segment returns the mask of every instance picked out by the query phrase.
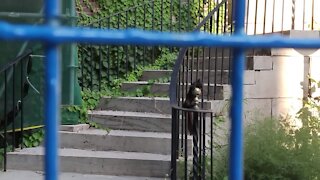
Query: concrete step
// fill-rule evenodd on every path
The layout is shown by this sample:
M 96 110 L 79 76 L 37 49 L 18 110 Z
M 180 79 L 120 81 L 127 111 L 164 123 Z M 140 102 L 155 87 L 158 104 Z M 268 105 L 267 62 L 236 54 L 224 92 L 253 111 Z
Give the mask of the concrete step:
M 72 173 L 68 173 L 64 172 L 59 174 L 59 179 L 62 180 L 163 180 L 163 178 L 144 177 L 130 176 L 120 176 L 100 175 L 88 174 Z M 5 172 L 0 173 L 0 179 L 3 180 L 43 180 L 45 176 L 43 171 L 33 171 L 13 170 L 8 170 Z
M 171 115 L 167 114 L 148 113 L 142 112 L 138 112 L 116 111 L 92 111 L 88 113 L 91 121 L 95 122 L 103 127 L 118 130 L 128 130 L 139 131 L 160 132 L 171 132 Z
M 214 56 L 220 57 L 232 56 L 232 49 L 230 48 L 222 48 L 210 47 L 206 47 L 204 48 L 200 48 L 199 56 L 208 57 L 210 54 L 210 57 L 216 57 Z M 246 55 L 247 57 L 254 56 L 270 56 L 272 51 L 271 48 L 256 48 L 254 49 L 249 49 L 246 51 Z M 199 55 L 195 53 L 194 56 L 195 56 Z M 203 53 L 204 55 L 204 56 L 202 55 Z
M 90 125 L 88 124 L 76 124 L 74 125 L 60 125 L 60 131 L 65 132 L 77 132 L 89 129 L 90 127 Z
M 117 98 L 109 97 L 102 97 L 96 109 L 97 110 L 107 110 L 120 111 L 141 112 L 156 113 L 167 114 L 171 114 L 171 106 L 169 100 L 169 98 L 165 97 L 115 97 Z M 204 109 L 210 109 L 211 107 L 211 103 L 205 100 L 204 105 Z
M 150 88 L 149 90 L 151 94 L 156 95 L 164 95 L 169 96 L 169 84 L 171 83 L 150 83 L 146 81 L 139 81 L 137 82 L 124 82 L 121 87 L 122 91 L 133 92 L 137 90 L 137 89 Z M 223 86 L 219 85 L 216 86 L 216 89 L 214 85 L 210 85 L 209 88 L 207 84 L 205 84 L 203 89 L 203 93 L 204 97 L 203 98 L 212 100 L 214 99 L 218 100 L 222 100 L 223 98 Z M 184 97 L 185 97 L 186 91 L 182 91 L 181 89 L 181 93 L 182 92 Z M 214 93 L 215 91 L 216 90 L 216 93 Z M 188 87 L 190 85 L 189 83 Z
M 97 151 L 74 149 L 59 149 L 60 161 L 61 162 L 60 167 L 61 172 L 68 172 L 88 174 L 113 175 L 128 176 L 158 177 L 165 177 L 169 174 L 170 164 L 170 156 L 164 155 L 145 153 L 110 151 Z M 8 153 L 8 161 L 7 165 L 8 169 L 19 170 L 42 171 L 43 169 L 44 148 L 40 147 L 34 148 L 18 149 L 17 151 Z
M 158 154 L 165 154 L 169 155 L 171 152 L 171 133 L 147 132 L 130 131 L 118 130 L 112 130 L 108 133 L 107 131 L 98 129 L 89 129 L 84 131 L 76 132 L 60 132 L 61 140 L 61 148 L 85 149 L 89 150 L 100 151 L 117 151 L 134 152 L 138 152 Z
M 230 80 L 229 81 L 230 72 L 227 70 L 222 70 L 224 71 L 218 70 L 217 71 L 211 70 L 204 70 L 200 69 L 188 70 L 186 68 L 184 73 L 181 72 L 180 79 L 185 81 L 192 82 L 198 80 L 196 79 L 201 79 L 201 81 L 205 83 L 218 84 L 229 84 Z M 168 70 L 164 71 L 160 70 L 147 70 L 149 71 L 145 71 L 140 79 L 140 81 L 145 81 L 154 80 L 165 77 L 169 77 L 169 75 L 167 75 L 172 73 L 172 70 Z
M 142 75 L 139 80 L 142 81 L 154 80 L 156 79 L 170 77 L 172 72 L 172 70 L 144 70 L 143 74 Z
M 202 58 L 204 57 L 196 57 L 190 58 L 192 57 L 185 58 L 184 66 L 190 65 L 187 67 L 190 69 L 197 69 L 202 70 L 202 69 L 206 70 L 210 69 L 211 70 L 232 70 L 232 58 L 225 54 L 223 57 L 219 56 L 216 57 L 212 55 L 209 58 L 209 56 Z M 253 66 L 253 56 L 247 56 L 246 59 L 246 70 L 252 70 Z
M 214 86 L 215 84 L 219 86 L 222 85 L 227 85 L 231 83 L 231 72 L 226 70 L 221 71 L 219 70 L 215 71 L 207 70 L 198 70 L 200 71 L 193 70 L 195 71 L 190 71 L 183 73 L 180 74 L 180 79 L 181 81 L 186 83 L 186 82 L 190 83 L 195 81 L 198 79 L 200 79 L 202 81 L 203 85 L 211 84 L 211 86 Z M 251 84 L 255 83 L 254 80 L 254 70 L 245 70 L 244 73 L 245 78 L 244 80 L 244 84 Z M 191 76 L 192 74 L 192 78 Z
M 230 82 L 230 72 L 226 70 L 221 71 L 221 70 L 214 71 L 214 70 L 201 70 L 194 69 L 196 70 L 185 70 L 185 72 L 181 72 L 180 75 L 180 80 L 186 82 L 193 82 L 199 79 L 204 83 L 202 84 L 209 84 L 207 83 L 214 84 L 229 84 Z

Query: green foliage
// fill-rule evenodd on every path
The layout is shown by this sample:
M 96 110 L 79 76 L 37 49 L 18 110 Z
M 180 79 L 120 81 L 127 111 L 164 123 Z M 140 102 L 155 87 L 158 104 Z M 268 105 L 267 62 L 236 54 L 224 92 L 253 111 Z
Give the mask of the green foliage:
M 81 92 L 82 98 L 82 106 L 67 106 L 66 109 L 70 112 L 75 112 L 79 114 L 80 118 L 79 123 L 85 123 L 89 124 L 94 127 L 101 128 L 95 123 L 88 121 L 88 111 L 93 109 L 98 105 L 99 101 L 102 96 L 116 97 L 123 96 L 132 96 L 136 97 L 149 96 L 149 97 L 154 96 L 167 96 L 160 94 L 151 94 L 151 87 L 154 83 L 159 82 L 169 82 L 170 78 L 168 77 L 161 78 L 150 81 L 145 85 L 131 92 L 125 92 L 121 91 L 121 85 L 123 82 L 130 81 L 128 82 L 137 81 L 141 77 L 144 70 L 147 69 L 161 69 L 172 68 L 174 60 L 175 60 L 177 53 L 176 51 L 171 52 L 166 48 L 162 48 L 162 55 L 156 59 L 154 64 L 146 66 L 141 65 L 137 66 L 135 70 L 128 72 L 126 76 L 120 78 L 114 79 L 110 82 L 102 81 L 101 87 L 100 91 L 91 90 L 86 88 Z
M 165 48 L 166 49 L 162 49 L 161 54 L 152 65 L 147 69 L 164 70 L 168 70 L 173 68 L 176 58 L 177 60 L 178 52 L 176 51 L 170 52 L 169 50 Z
M 254 127 L 250 127 L 247 133 L 245 148 L 245 171 L 246 179 L 320 179 L 320 171 L 318 167 L 320 167 L 320 139 L 319 134 L 316 135 L 311 133 L 313 128 L 305 124 L 299 129 L 294 131 L 288 124 L 287 120 L 267 119 L 260 122 Z M 304 122 L 308 122 L 308 118 L 306 119 L 299 119 Z M 319 125 L 319 119 L 317 124 Z
M 123 0 L 98 0 L 93 3 L 87 0 L 82 3 L 78 0 L 77 5 L 79 17 L 78 21 L 78 25 L 85 26 L 116 29 L 131 28 L 138 28 L 150 30 L 167 31 L 191 31 L 197 23 L 198 17 L 203 16 L 203 11 L 204 7 L 202 1 L 192 0 L 189 5 L 180 1 L 163 0 L 163 1 Z M 98 89 L 97 88 L 113 82 L 114 80 L 128 76 L 128 73 L 137 69 L 137 67 L 153 64 L 155 59 L 159 57 L 168 59 L 172 57 L 162 57 L 165 48 L 156 46 L 152 47 L 132 46 L 114 46 L 110 45 L 104 46 L 81 44 L 79 47 L 79 59 L 81 68 L 78 72 L 79 82 L 82 87 Z M 84 8 L 88 10 L 94 14 L 88 15 Z M 171 1 L 174 4 L 170 5 Z M 165 66 L 163 64 L 159 66 Z
M 67 109 L 68 111 L 73 112 L 80 112 L 80 121 L 85 121 L 87 118 L 87 111 L 89 110 L 93 110 L 96 105 L 97 105 L 99 100 L 100 100 L 101 94 L 100 92 L 96 92 L 89 90 L 85 90 L 81 92 L 82 100 L 82 106 L 68 106 Z
M 32 147 L 36 147 L 40 145 L 43 142 L 44 138 L 44 131 L 41 127 L 41 129 L 38 129 L 29 131 L 25 131 L 23 135 L 23 143 L 24 147 L 28 148 Z
M 150 1 L 138 0 L 98 0 L 93 3 L 88 0 L 83 0 L 83 3 L 80 3 L 80 0 L 77 0 L 77 6 L 79 17 L 78 24 L 82 26 L 102 27 L 119 28 L 128 28 L 132 27 L 153 30 L 162 30 L 166 31 L 170 30 L 175 31 L 183 31 L 190 30 L 197 24 L 197 18 L 204 15 L 202 2 L 195 0 L 191 0 L 189 5 L 180 1 L 174 1 L 168 0 L 156 1 L 148 0 Z M 84 11 L 84 9 L 88 9 L 89 11 Z
M 252 179 L 256 180 L 263 179 L 295 179 L 300 180 L 309 179 L 313 180 L 320 179 L 320 111 L 319 97 L 312 97 L 311 94 L 318 89 L 319 89 L 320 83 L 311 79 L 311 93 L 304 101 L 303 106 L 298 112 L 295 119 L 291 118 L 267 118 L 263 120 L 257 121 L 247 127 L 245 133 L 245 173 L 245 179 Z M 219 179 L 227 175 L 227 165 L 225 162 L 222 167 L 218 162 L 217 179 Z M 223 156 L 220 160 L 221 161 L 227 162 L 227 156 Z M 302 126 L 296 126 L 300 122 Z
M 288 123 L 288 119 L 280 119 L 267 118 L 257 122 L 247 127 L 245 135 L 245 157 L 244 161 L 245 179 L 252 179 L 256 180 L 263 179 L 289 179 L 287 180 L 295 179 L 299 180 L 310 179 L 320 179 L 320 171 L 318 167 L 320 167 L 320 139 L 319 135 L 311 134 L 312 128 L 304 126 L 298 130 L 293 131 Z M 222 179 L 228 176 L 228 156 L 227 149 L 220 149 L 223 151 L 216 154 L 221 156 L 218 157 L 214 167 L 215 171 L 215 179 Z M 306 119 L 302 119 L 300 120 L 307 121 Z
M 70 106 L 66 107 L 69 112 L 75 112 L 79 114 L 79 123 L 83 123 L 88 124 L 92 127 L 98 128 L 100 129 L 104 129 L 108 131 L 109 131 L 109 129 L 103 128 L 94 122 L 89 121 L 88 118 L 88 111 L 92 110 L 96 107 L 99 102 L 99 101 L 102 96 L 102 92 L 98 92 L 89 90 L 85 90 L 81 92 L 82 98 L 82 105 L 80 106 Z

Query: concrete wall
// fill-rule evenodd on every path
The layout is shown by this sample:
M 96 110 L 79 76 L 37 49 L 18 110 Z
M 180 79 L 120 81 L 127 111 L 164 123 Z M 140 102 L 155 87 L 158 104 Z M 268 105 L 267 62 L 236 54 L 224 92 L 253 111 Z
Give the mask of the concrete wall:
M 308 75 L 320 82 L 320 50 L 314 49 L 271 49 L 271 56 L 254 56 L 254 69 L 245 72 L 244 89 L 244 115 L 246 120 L 250 121 L 267 117 L 289 116 L 294 117 L 299 109 L 302 107 L 302 99 L 308 95 L 308 86 L 309 84 Z M 224 107 L 228 106 L 231 93 L 231 86 L 224 86 L 224 94 L 225 100 L 216 102 L 215 106 L 226 114 L 228 113 L 228 109 Z M 291 31 L 289 32 L 284 32 L 291 37 L 298 37 L 319 38 L 319 32 L 311 32 Z M 312 95 L 319 96 L 320 94 L 320 90 Z

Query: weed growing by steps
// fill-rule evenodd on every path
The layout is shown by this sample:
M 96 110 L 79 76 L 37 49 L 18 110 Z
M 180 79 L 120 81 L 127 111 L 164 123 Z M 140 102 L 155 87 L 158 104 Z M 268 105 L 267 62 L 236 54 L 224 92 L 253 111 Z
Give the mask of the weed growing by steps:
M 24 147 L 28 148 L 32 147 L 36 147 L 38 146 L 43 142 L 44 138 L 44 131 L 41 127 L 40 129 L 31 130 L 29 131 L 25 131 L 23 135 L 23 143 Z
M 23 148 L 27 148 L 36 147 L 42 144 L 42 143 L 44 139 L 44 132 L 43 128 L 39 128 L 37 129 L 25 130 L 23 135 L 22 138 L 19 132 L 14 134 L 16 135 L 14 136 L 11 134 L 13 133 L 8 133 L 7 136 L 6 146 L 7 146 L 6 150 L 7 152 L 11 152 L 16 148 L 21 147 L 20 141 L 21 143 L 21 137 L 22 139 Z M 4 148 L 3 143 L 1 143 L 0 148 L 0 168 L 3 168 L 4 156 Z M 3 134 L 0 134 L 0 142 L 4 142 L 5 140 Z M 14 144 L 11 142 L 13 142 L 12 139 L 13 138 L 15 139 Z
M 110 84 L 102 83 L 101 91 L 93 91 L 89 89 L 85 89 L 81 92 L 82 98 L 82 106 L 70 106 L 64 107 L 67 111 L 77 113 L 79 114 L 79 123 L 84 123 L 88 124 L 93 127 L 102 128 L 97 124 L 88 120 L 88 111 L 95 109 L 99 102 L 101 97 L 105 96 L 112 97 L 128 96 L 131 97 L 140 97 L 144 96 L 153 97 L 163 97 L 168 95 L 160 94 L 151 94 L 151 86 L 155 83 L 166 83 L 170 81 L 170 77 L 160 77 L 157 79 L 149 80 L 147 84 L 131 92 L 125 92 L 121 90 L 121 84 L 124 82 L 131 82 L 138 81 L 142 75 L 144 70 L 148 69 L 149 70 L 161 70 L 172 69 L 174 63 L 177 56 L 177 52 L 175 51 L 171 52 L 168 48 L 163 48 L 163 52 L 161 56 L 157 59 L 153 65 L 142 66 L 138 66 L 136 70 L 129 73 L 123 78 L 117 79 L 111 82 Z
M 100 129 L 103 129 L 109 132 L 110 130 L 111 129 L 100 127 L 97 123 L 90 121 L 89 120 L 88 115 L 88 111 L 93 110 L 98 105 L 99 101 L 102 96 L 103 93 L 101 92 L 97 92 L 89 90 L 85 90 L 81 92 L 82 98 L 82 105 L 80 106 L 69 106 L 65 108 L 70 112 L 77 113 L 78 113 L 79 117 L 79 123 L 84 124 L 89 124 L 91 128 L 92 127 Z

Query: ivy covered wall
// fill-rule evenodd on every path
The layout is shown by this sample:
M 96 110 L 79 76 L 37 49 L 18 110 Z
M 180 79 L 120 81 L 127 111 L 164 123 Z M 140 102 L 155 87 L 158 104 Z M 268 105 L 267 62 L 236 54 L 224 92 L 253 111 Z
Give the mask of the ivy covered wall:
M 138 0 L 98 0 L 94 1 L 90 0 L 77 0 L 78 21 L 78 25 L 96 28 L 106 28 L 117 29 L 136 28 L 159 31 L 172 31 L 176 32 L 187 31 L 191 31 L 210 9 L 199 0 L 154 0 L 150 1 Z M 165 48 L 156 46 L 152 47 L 134 46 L 119 46 L 105 45 L 101 46 L 97 45 L 79 44 L 79 55 L 80 67 L 78 71 L 78 75 L 80 84 L 83 88 L 96 89 L 107 86 L 116 79 L 124 77 L 138 66 L 151 64 L 163 53 L 168 52 L 168 47 Z M 170 48 L 170 51 L 174 51 L 174 48 Z

